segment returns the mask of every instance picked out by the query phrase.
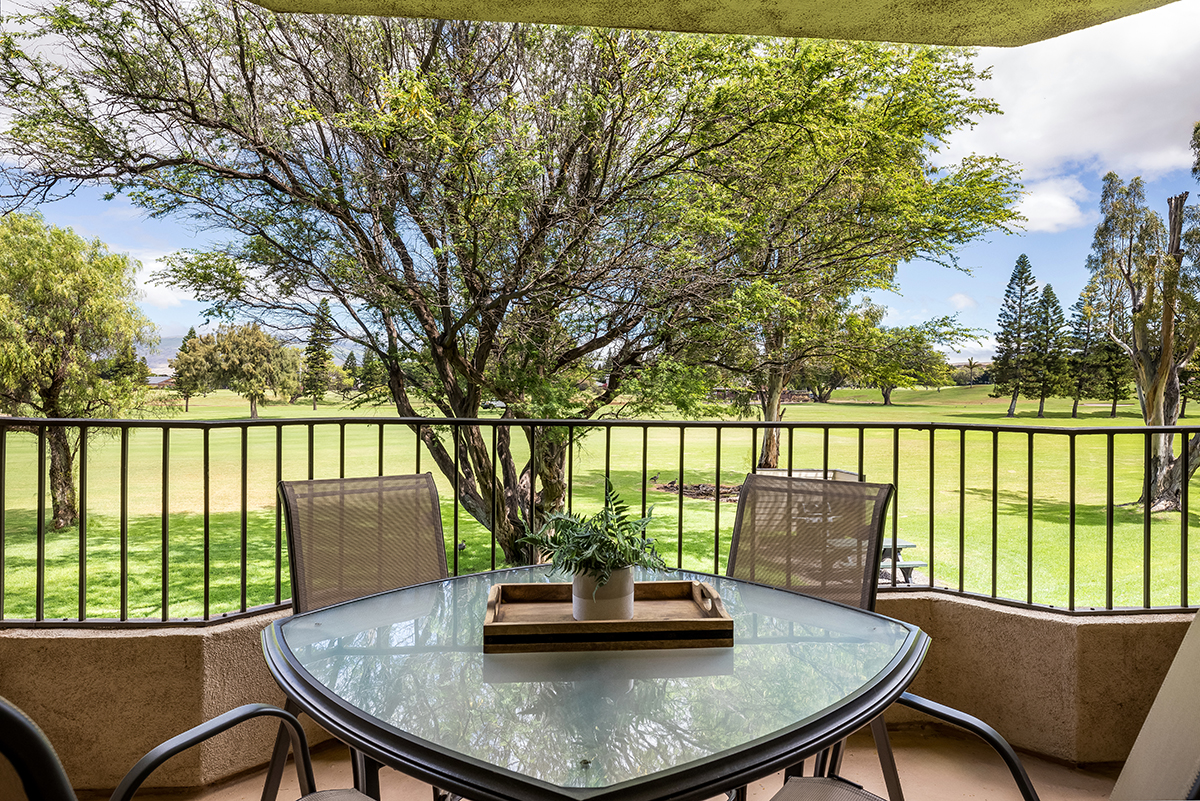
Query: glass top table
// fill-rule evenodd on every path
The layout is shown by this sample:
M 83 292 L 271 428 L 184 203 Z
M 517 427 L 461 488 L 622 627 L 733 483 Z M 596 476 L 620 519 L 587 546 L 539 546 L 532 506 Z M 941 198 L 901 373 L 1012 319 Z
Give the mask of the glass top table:
M 715 586 L 735 624 L 733 648 L 483 654 L 483 622 L 489 588 L 495 583 L 561 581 L 546 566 L 473 574 L 396 590 L 276 621 L 263 632 L 264 651 L 270 670 L 291 701 L 341 739 L 376 760 L 475 801 L 702 799 L 770 774 L 846 736 L 886 708 L 912 681 L 928 648 L 929 638 L 913 625 L 791 592 L 725 577 L 681 571 L 641 572 L 637 580 L 702 580 Z

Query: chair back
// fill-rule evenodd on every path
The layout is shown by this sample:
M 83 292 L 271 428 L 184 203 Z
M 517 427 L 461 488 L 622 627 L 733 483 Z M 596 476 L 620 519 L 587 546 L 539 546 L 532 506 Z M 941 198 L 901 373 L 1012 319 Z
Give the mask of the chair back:
M 287 526 L 293 607 L 298 613 L 389 590 L 448 577 L 447 564 L 439 500 L 432 476 L 428 474 L 280 482 L 279 489 Z
M 1190 625 L 1162 684 L 1110 796 L 1112 801 L 1135 801 L 1147 799 L 1200 799 L 1200 613 Z
M 727 568 L 728 576 L 776 586 L 873 611 L 880 566 L 885 511 L 894 491 L 893 485 L 754 474 L 748 475 L 740 491 Z
M 75 801 L 76 797 L 62 764 L 48 739 L 38 726 L 16 706 L 0 696 L 0 798 L 17 800 L 23 798 L 33 801 Z

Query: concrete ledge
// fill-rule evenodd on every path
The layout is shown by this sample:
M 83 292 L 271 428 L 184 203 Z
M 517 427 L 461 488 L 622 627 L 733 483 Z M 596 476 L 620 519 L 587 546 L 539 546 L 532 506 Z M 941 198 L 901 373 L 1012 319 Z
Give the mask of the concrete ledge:
M 287 613 L 275 613 L 197 628 L 118 629 L 0 629 L 0 694 L 17 704 L 39 724 L 54 745 L 76 789 L 111 790 L 142 755 L 170 737 L 241 704 L 258 701 L 281 706 L 285 699 L 267 670 L 261 651 L 260 632 L 266 625 Z M 201 787 L 267 762 L 278 725 L 264 720 L 244 724 L 170 760 L 154 774 L 146 787 L 175 788 Z M 309 736 L 315 741 L 329 736 L 306 720 Z
M 1074 764 L 1125 761 L 1194 613 L 1081 616 L 1022 609 L 944 593 L 879 593 L 878 612 L 920 626 L 934 641 L 912 691 L 982 718 L 1017 747 Z M 888 712 L 888 722 L 910 722 L 921 717 L 907 709 Z

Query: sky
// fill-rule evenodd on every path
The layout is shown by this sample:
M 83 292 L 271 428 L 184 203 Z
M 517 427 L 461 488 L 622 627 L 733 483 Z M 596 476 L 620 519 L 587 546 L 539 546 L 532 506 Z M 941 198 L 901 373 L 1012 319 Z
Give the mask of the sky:
M 1100 180 L 1110 169 L 1126 180 L 1138 174 L 1146 180 L 1146 200 L 1165 217 L 1166 198 L 1188 190 L 1193 202 L 1200 201 L 1200 184 L 1190 176 L 1192 127 L 1200 115 L 1200 0 L 1179 0 L 1164 7 L 1024 47 L 979 49 L 977 64 L 991 67 L 992 79 L 980 85 L 980 94 L 996 99 L 1004 113 L 955 134 L 937 158 L 940 165 L 951 164 L 971 153 L 1000 156 L 1022 166 L 1024 231 L 1011 235 L 997 234 L 959 249 L 959 271 L 919 262 L 902 265 L 897 276 L 900 293 L 879 293 L 872 300 L 888 306 L 887 325 L 906 325 L 956 313 L 960 323 L 986 333 L 950 355 L 950 361 L 990 360 L 994 346 L 992 335 L 1008 278 L 1020 253 L 1027 254 L 1039 284 L 1051 283 L 1066 313 L 1087 281 L 1085 262 L 1097 222 Z M 205 331 L 202 302 L 147 280 L 162 258 L 179 249 L 205 246 L 204 237 L 170 220 L 151 220 L 125 200 L 103 201 L 101 189 L 84 188 L 71 198 L 40 207 L 48 223 L 71 227 L 82 236 L 98 239 L 140 261 L 141 307 L 165 338 L 180 337 L 192 326 Z

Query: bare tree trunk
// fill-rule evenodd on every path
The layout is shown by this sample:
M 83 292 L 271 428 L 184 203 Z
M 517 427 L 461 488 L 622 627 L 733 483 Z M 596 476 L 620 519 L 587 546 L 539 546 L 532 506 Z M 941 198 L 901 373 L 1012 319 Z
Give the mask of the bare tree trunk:
M 892 400 L 891 398 L 894 387 L 887 386 L 880 388 L 882 394 L 884 405 L 888 406 L 892 405 Z
M 75 523 L 77 519 L 77 504 L 73 466 L 73 451 L 66 427 L 52 426 L 47 429 L 46 437 L 50 455 L 49 476 L 53 517 L 52 526 L 56 529 L 62 529 Z
M 774 369 L 769 372 L 767 386 L 762 394 L 761 406 L 765 423 L 777 422 L 782 419 L 783 376 L 780 372 Z M 763 430 L 761 448 L 757 465 L 760 468 L 774 468 L 778 466 L 780 450 L 780 430 L 776 427 L 768 427 Z
M 1015 416 L 1015 410 L 1020 390 L 1020 385 L 1018 381 L 1014 389 L 1006 416 L 1011 418 Z
M 1039 404 L 1037 416 L 1039 418 L 1044 418 L 1044 407 L 1046 398 L 1043 395 L 1039 400 Z
M 1144 316 L 1135 327 L 1135 345 L 1139 345 L 1134 368 L 1146 385 L 1145 398 L 1145 424 L 1152 426 L 1174 425 L 1177 421 L 1179 394 L 1178 374 L 1179 364 L 1175 355 L 1175 332 L 1178 283 L 1183 254 L 1181 242 L 1184 206 L 1187 196 L 1186 192 L 1168 199 L 1168 227 L 1169 241 L 1163 273 L 1159 337 L 1152 342 L 1149 330 L 1149 315 Z M 1155 511 L 1178 510 L 1181 477 L 1173 453 L 1173 434 L 1152 434 L 1150 459 L 1146 467 L 1148 496 L 1141 499 Z

